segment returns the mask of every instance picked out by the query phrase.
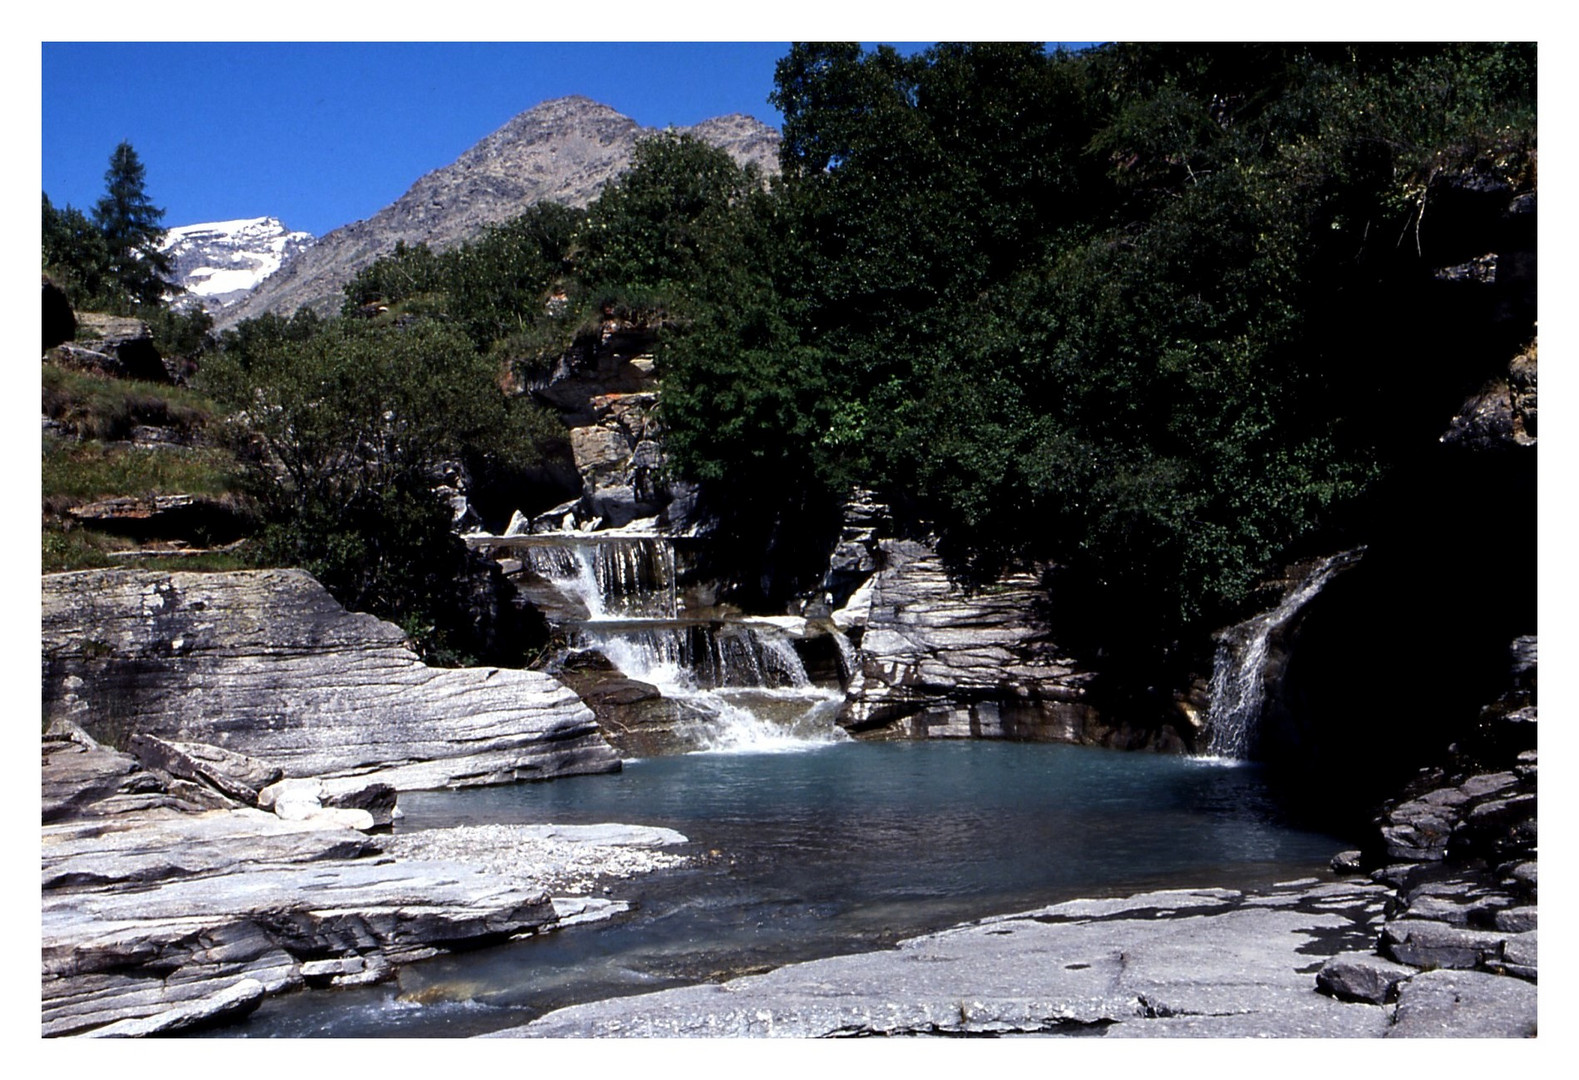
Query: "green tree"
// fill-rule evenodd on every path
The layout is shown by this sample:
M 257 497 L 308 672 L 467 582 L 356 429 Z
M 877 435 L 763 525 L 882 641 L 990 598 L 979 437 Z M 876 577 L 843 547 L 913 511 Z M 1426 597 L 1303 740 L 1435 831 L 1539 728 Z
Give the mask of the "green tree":
M 478 654 L 464 583 L 474 572 L 462 542 L 450 532 L 450 510 L 434 491 L 446 464 L 473 453 L 520 461 L 534 452 L 528 416 L 498 390 L 495 367 L 457 330 L 426 319 L 403 326 L 374 326 L 344 319 L 307 334 L 307 325 L 282 320 L 227 339 L 231 347 L 204 365 L 202 386 L 235 411 L 236 441 L 251 461 L 253 487 L 272 520 L 258 556 L 267 564 L 301 566 L 312 572 L 341 603 L 403 624 L 432 659 Z M 498 661 L 521 657 L 491 654 Z
M 1405 366 L 1376 363 L 1378 351 L 1414 352 L 1396 305 L 1424 269 L 1415 246 L 1393 243 L 1418 217 L 1432 170 L 1477 156 L 1495 171 L 1518 174 L 1533 143 L 1533 50 L 1520 45 L 1110 46 L 1079 54 L 1044 53 L 1038 46 L 943 44 L 908 58 L 886 48 L 797 44 L 778 66 L 774 102 L 784 114 L 783 173 L 763 229 L 746 233 L 751 262 L 768 274 L 759 302 L 715 307 L 670 345 L 664 401 L 670 445 L 683 472 L 711 483 L 771 473 L 776 484 L 748 492 L 762 521 L 796 516 L 810 493 L 857 483 L 882 489 L 908 526 L 938 536 L 957 573 L 986 578 L 1011 561 L 1034 560 L 1062 565 L 1061 596 L 1105 648 L 1154 657 L 1244 599 L 1259 576 L 1322 530 L 1338 528 L 1404 451 L 1402 426 L 1385 413 L 1409 396 Z
M 134 304 L 154 305 L 173 286 L 168 279 L 171 269 L 169 258 L 159 247 L 165 231 L 160 224 L 165 212 L 153 204 L 146 192 L 145 169 L 131 143 L 123 141 L 113 151 L 105 177 L 106 192 L 95 205 L 93 219 L 103 237 L 109 256 L 107 276 L 121 295 Z
M 45 192 L 42 207 L 42 267 L 67 293 L 75 307 L 84 307 L 103 296 L 110 263 L 109 253 L 102 234 L 85 213 L 69 205 L 61 209 L 55 207 Z

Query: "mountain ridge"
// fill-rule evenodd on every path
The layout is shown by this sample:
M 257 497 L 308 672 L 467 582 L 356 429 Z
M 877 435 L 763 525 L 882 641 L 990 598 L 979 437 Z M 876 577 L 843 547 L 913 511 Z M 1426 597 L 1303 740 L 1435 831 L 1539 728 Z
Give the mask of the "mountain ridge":
M 160 247 L 171 259 L 172 278 L 182 291 L 173 302 L 182 307 L 201 305 L 213 313 L 242 299 L 294 255 L 315 241 L 310 233 L 290 230 L 277 217 L 258 217 L 191 224 L 167 230 Z
M 215 313 L 216 326 L 224 328 L 271 311 L 286 316 L 304 306 L 328 316 L 338 309 L 343 285 L 361 269 L 392 250 L 397 241 L 445 249 L 476 235 L 484 226 L 514 218 L 535 202 L 549 200 L 576 206 L 587 206 L 606 183 L 627 169 L 638 139 L 664 129 L 648 129 L 608 106 L 577 94 L 543 102 L 517 115 L 462 153 L 454 162 L 419 177 L 402 197 L 369 217 L 331 231 L 291 258 L 243 299 Z M 777 171 L 778 132 L 744 114 L 731 114 L 673 130 L 694 135 L 726 151 L 739 163 L 756 162 L 766 173 Z

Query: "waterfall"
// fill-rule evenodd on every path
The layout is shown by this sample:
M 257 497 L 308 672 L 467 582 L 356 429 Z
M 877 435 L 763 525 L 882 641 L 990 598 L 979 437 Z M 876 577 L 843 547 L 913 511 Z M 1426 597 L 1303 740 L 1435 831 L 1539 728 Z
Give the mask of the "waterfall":
M 587 613 L 558 620 L 574 648 L 599 652 L 626 677 L 655 686 L 663 697 L 685 704 L 688 715 L 700 718 L 685 734 L 698 749 L 715 751 L 796 749 L 849 738 L 835 722 L 843 691 L 813 685 L 790 636 L 804 632 L 803 619 L 734 617 L 721 612 L 687 612 L 679 600 L 674 544 L 660 534 L 633 532 L 549 533 L 494 539 L 497 547 L 508 548 L 531 574 L 557 591 L 559 610 Z
M 1335 574 L 1357 562 L 1365 550 L 1360 548 L 1324 558 L 1290 589 L 1276 607 L 1223 631 L 1218 638 L 1210 684 L 1210 704 L 1207 721 L 1208 741 L 1203 756 L 1226 760 L 1248 760 L 1255 755 L 1258 728 L 1269 682 L 1269 660 L 1275 639 L 1279 641 L 1309 603 Z
M 539 534 L 512 540 L 508 546 L 519 555 L 525 567 L 581 602 L 592 621 L 644 618 L 675 618 L 678 610 L 673 544 L 661 536 L 572 533 L 567 534 Z

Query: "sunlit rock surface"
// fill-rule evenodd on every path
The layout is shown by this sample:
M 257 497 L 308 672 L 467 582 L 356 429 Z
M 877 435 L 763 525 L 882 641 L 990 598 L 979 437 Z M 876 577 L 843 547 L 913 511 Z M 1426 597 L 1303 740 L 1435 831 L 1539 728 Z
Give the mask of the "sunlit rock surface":
M 204 743 L 267 760 L 294 778 L 373 774 L 401 791 L 617 770 L 618 758 L 598 732 L 592 713 L 569 689 L 540 672 L 494 668 L 436 669 L 420 663 L 398 628 L 366 614 L 348 613 L 303 570 L 269 570 L 214 575 L 147 571 L 87 571 L 43 577 L 43 698 L 46 717 L 65 716 L 113 747 L 139 732 L 167 739 Z

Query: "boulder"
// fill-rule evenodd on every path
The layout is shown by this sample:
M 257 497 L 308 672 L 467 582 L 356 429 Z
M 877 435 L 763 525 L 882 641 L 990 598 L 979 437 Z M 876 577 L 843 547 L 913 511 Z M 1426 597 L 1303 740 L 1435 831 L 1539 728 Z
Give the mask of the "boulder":
M 43 698 L 46 717 L 66 717 L 113 747 L 138 732 L 177 742 L 197 742 L 275 763 L 293 778 L 355 776 L 403 790 L 504 782 L 619 769 L 619 758 L 599 733 L 592 713 L 568 688 L 540 672 L 491 668 L 435 669 L 420 663 L 399 628 L 366 614 L 349 613 L 303 570 L 270 570 L 212 574 L 145 571 L 86 571 L 43 576 Z
M 1368 953 L 1347 953 L 1330 958 L 1317 973 L 1316 984 L 1321 991 L 1343 1000 L 1382 1004 L 1394 999 L 1398 986 L 1417 973 L 1415 968 L 1402 964 L 1388 961 Z
M 363 830 L 392 825 L 396 809 L 396 789 L 387 783 L 366 781 L 352 777 L 326 780 L 313 779 L 281 780 L 262 789 L 257 795 L 257 805 L 264 810 L 270 810 L 283 820 L 300 821 L 316 821 Z
M 75 341 L 65 343 L 51 352 L 51 358 L 62 366 L 116 377 L 168 384 L 171 379 L 146 323 L 136 319 L 99 313 L 78 312 Z
M 256 805 L 259 791 L 284 777 L 282 769 L 251 757 L 206 744 L 173 742 L 139 732 L 132 735 L 128 745 L 132 754 L 147 767 L 159 769 L 175 777 L 205 784 L 243 805 Z

